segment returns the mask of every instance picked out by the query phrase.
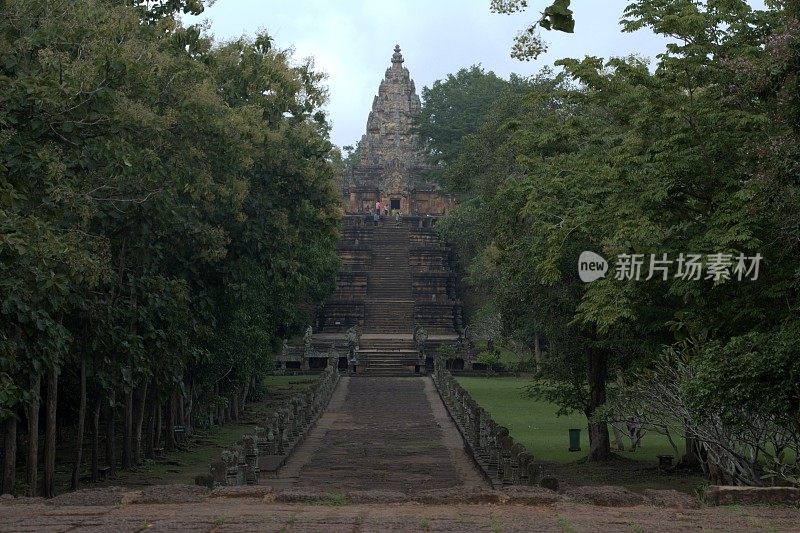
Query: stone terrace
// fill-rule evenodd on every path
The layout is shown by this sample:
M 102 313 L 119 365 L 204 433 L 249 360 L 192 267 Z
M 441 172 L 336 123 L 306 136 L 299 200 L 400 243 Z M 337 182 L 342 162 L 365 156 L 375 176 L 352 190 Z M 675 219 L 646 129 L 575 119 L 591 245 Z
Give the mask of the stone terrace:
M 368 217 L 349 215 L 344 218 L 343 234 L 337 250 L 343 266 L 337 277 L 337 290 L 318 311 L 312 343 L 313 353 L 305 355 L 301 339 L 295 339 L 279 360 L 282 367 L 299 369 L 322 368 L 331 355 L 338 357 L 343 369 L 346 362 L 347 345 L 345 333 L 350 327 L 357 326 L 362 330 L 359 355 L 359 374 L 392 376 L 418 374 L 431 365 L 433 355 L 440 344 L 456 342 L 462 325 L 461 304 L 456 295 L 451 251 L 440 243 L 433 225 L 436 219 L 432 217 L 404 217 L 400 225 L 384 218 L 376 228 Z M 427 350 L 428 361 L 421 361 L 412 336 L 416 327 L 423 327 L 428 335 Z

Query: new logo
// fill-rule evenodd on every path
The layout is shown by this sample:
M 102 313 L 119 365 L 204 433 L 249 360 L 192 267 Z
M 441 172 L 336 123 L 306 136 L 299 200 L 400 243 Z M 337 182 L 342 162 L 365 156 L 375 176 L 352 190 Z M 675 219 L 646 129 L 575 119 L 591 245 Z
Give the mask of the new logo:
M 588 283 L 604 277 L 608 269 L 608 262 L 602 256 L 590 251 L 585 251 L 580 254 L 578 262 L 578 271 L 580 279 L 584 282 Z

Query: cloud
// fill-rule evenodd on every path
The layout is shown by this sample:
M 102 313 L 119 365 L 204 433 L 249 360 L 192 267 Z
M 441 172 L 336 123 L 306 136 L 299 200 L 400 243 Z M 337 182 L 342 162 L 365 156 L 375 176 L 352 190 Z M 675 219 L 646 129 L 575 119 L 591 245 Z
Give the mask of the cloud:
M 277 45 L 283 48 L 294 47 L 298 59 L 313 55 L 317 69 L 327 73 L 330 99 L 327 109 L 333 124 L 332 140 L 340 146 L 356 142 L 363 134 L 373 97 L 390 62 L 393 46 L 399 42 L 418 91 L 460 68 L 478 63 L 504 77 L 513 72 L 529 75 L 563 57 L 628 55 L 634 53 L 652 57 L 664 50 L 665 40 L 645 30 L 630 34 L 622 34 L 618 23 L 629 0 L 613 0 L 606 2 L 577 2 L 573 4 L 577 23 L 575 34 L 544 32 L 551 50 L 536 62 L 522 63 L 510 58 L 509 53 L 514 36 L 529 23 L 546 0 L 532 0 L 529 14 L 501 15 L 489 13 L 489 0 L 409 0 L 392 2 L 369 0 L 260 0 L 219 0 L 200 17 L 211 21 L 211 33 L 218 39 L 231 39 L 265 29 L 274 37 Z

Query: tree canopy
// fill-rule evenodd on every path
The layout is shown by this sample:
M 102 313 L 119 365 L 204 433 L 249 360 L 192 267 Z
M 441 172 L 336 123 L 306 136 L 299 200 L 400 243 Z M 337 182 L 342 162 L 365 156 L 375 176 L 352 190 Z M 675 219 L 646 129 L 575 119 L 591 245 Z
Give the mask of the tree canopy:
M 0 419 L 15 422 L 25 409 L 38 409 L 40 376 L 57 379 L 60 372 L 77 393 L 83 377 L 88 377 L 89 393 L 97 399 L 94 410 L 123 411 L 123 467 L 139 460 L 131 446 L 142 440 L 142 419 L 151 406 L 166 405 L 168 419 L 181 415 L 186 425 L 209 418 L 202 413 L 222 399 L 245 397 L 253 377 L 268 368 L 281 339 L 306 327 L 307 311 L 333 290 L 340 211 L 327 119 L 320 109 L 326 99 L 322 76 L 307 62 L 297 62 L 266 34 L 215 44 L 196 26 L 181 26 L 176 14 L 202 12 L 201 1 L 117 2 L 106 0 L 10 0 L 3 3 L 0 24 L 0 314 Z M 28 491 L 36 493 L 35 463 Z
M 481 125 L 453 142 L 446 132 L 427 126 L 432 146 L 454 146 L 441 181 L 463 200 L 439 227 L 457 248 L 474 286 L 482 290 L 490 306 L 501 311 L 506 334 L 525 329 L 540 331 L 548 341 L 541 382 L 531 392 L 559 402 L 567 410 L 583 410 L 590 419 L 591 459 L 608 457 L 608 433 L 597 411 L 607 403 L 606 383 L 620 372 L 631 387 L 647 381 L 644 376 L 668 346 L 690 360 L 682 401 L 705 409 L 693 411 L 698 428 L 712 416 L 740 427 L 748 420 L 764 420 L 797 447 L 797 362 L 787 355 L 796 348 L 800 244 L 797 171 L 797 60 L 798 24 L 795 12 L 782 3 L 771 3 L 766 10 L 754 10 L 745 1 L 711 2 L 640 0 L 627 7 L 622 24 L 627 32 L 647 27 L 674 40 L 652 66 L 639 57 L 565 59 L 557 63 L 564 71 L 526 80 L 525 92 L 498 91 L 477 120 L 471 108 L 463 112 L 463 120 Z M 607 276 L 586 284 L 578 278 L 578 256 L 587 249 L 611 260 Z M 677 275 L 687 255 L 700 253 L 704 267 L 722 260 L 722 272 L 697 279 Z M 471 89 L 463 89 L 453 76 L 435 86 L 436 93 L 479 91 L 487 83 L 502 83 L 478 73 Z M 618 276 L 623 258 L 639 257 L 643 263 L 640 281 Z M 760 257 L 760 275 L 739 280 L 737 258 Z M 650 263 L 666 259 L 671 269 L 668 276 L 658 270 L 647 280 Z M 770 390 L 774 401 L 758 403 L 758 391 Z M 728 481 L 742 482 L 730 468 Z M 432 101 L 434 118 L 440 101 Z

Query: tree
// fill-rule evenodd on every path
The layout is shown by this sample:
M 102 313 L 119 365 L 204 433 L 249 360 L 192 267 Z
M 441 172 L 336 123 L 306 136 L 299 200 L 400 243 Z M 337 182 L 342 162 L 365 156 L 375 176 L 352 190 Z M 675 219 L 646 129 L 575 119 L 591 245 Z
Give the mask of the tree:
M 542 11 L 541 18 L 531 24 L 517 35 L 512 49 L 511 56 L 517 59 L 526 61 L 538 58 L 543 53 L 547 51 L 547 46 L 539 34 L 538 29 L 552 30 L 570 33 L 574 32 L 575 23 L 572 10 L 569 10 L 570 0 L 556 0 Z M 524 11 L 529 7 L 527 0 L 491 0 L 491 11 L 496 13 L 509 14 Z
M 455 74 L 449 74 L 445 80 L 438 80 L 430 87 L 423 87 L 422 96 L 425 103 L 415 121 L 417 131 L 425 142 L 434 163 L 451 164 L 462 149 L 462 141 L 466 135 L 477 133 L 492 104 L 503 94 L 512 90 L 514 84 L 498 77 L 492 71 L 486 72 L 480 65 L 474 65 L 468 69 L 461 69 Z
M 560 404 L 564 410 L 584 410 L 589 420 L 593 459 L 608 456 L 607 431 L 601 415 L 609 374 L 651 367 L 665 345 L 682 342 L 686 336 L 703 340 L 691 369 L 699 375 L 732 374 L 717 355 L 722 345 L 741 351 L 743 334 L 757 334 L 758 342 L 768 344 L 772 335 L 784 335 L 776 345 L 790 346 L 796 309 L 797 213 L 795 183 L 790 179 L 797 156 L 797 124 L 794 106 L 795 14 L 779 5 L 765 11 L 752 10 L 745 2 L 703 4 L 644 0 L 629 5 L 623 25 L 629 32 L 646 26 L 675 40 L 660 57 L 654 73 L 640 58 L 564 60 L 558 63 L 578 86 L 561 85 L 545 93 L 532 90 L 504 111 L 499 101 L 480 132 L 464 140 L 463 149 L 445 171 L 446 183 L 457 183 L 464 200 L 443 225 L 476 273 L 473 282 L 483 283 L 510 328 L 532 323 L 548 340 L 548 357 L 541 370 L 556 386 L 535 386 L 533 392 Z M 680 276 L 654 277 L 646 282 L 617 279 L 615 256 L 638 254 L 643 258 L 670 256 L 693 252 L 733 257 L 758 255 L 772 267 L 754 282 L 725 278 L 690 280 Z M 586 285 L 576 277 L 577 256 L 586 249 L 612 259 L 609 276 Z M 765 350 L 749 350 L 748 360 L 783 373 L 786 364 L 767 359 Z M 749 389 L 703 378 L 709 391 Z M 793 406 L 790 388 L 779 386 L 780 406 Z M 751 411 L 730 410 L 738 416 L 769 417 L 754 404 Z M 746 372 L 737 372 L 738 380 L 746 380 Z
M 182 27 L 175 17 L 178 12 L 200 12 L 201 1 L 132 2 L 15 0 L 6 4 L 0 28 L 0 52 L 6 59 L 0 67 L 0 288 L 0 346 L 0 380 L 15 385 L 0 392 L 0 415 L 8 441 L 18 441 L 17 419 L 27 419 L 29 493 L 37 492 L 39 450 L 36 446 L 41 395 L 46 400 L 45 495 L 52 496 L 55 459 L 54 435 L 60 412 L 76 411 L 78 441 L 82 441 L 87 404 L 92 403 L 92 478 L 97 479 L 101 411 L 105 413 L 106 459 L 113 474 L 118 457 L 115 435 L 122 433 L 121 467 L 131 468 L 162 441 L 174 444 L 173 425 L 191 426 L 193 406 L 244 397 L 255 375 L 269 367 L 276 340 L 290 328 L 300 329 L 308 319 L 300 309 L 322 300 L 334 286 L 339 210 L 326 118 L 319 109 L 327 96 L 311 63 L 294 66 L 288 52 L 274 49 L 268 35 L 216 46 L 195 27 Z M 4 490 L 13 482 L 16 454 L 5 463 Z M 76 487 L 83 455 L 79 444 L 72 484 Z

